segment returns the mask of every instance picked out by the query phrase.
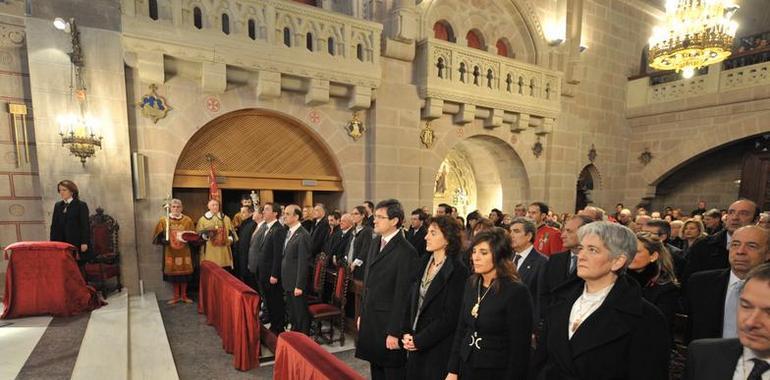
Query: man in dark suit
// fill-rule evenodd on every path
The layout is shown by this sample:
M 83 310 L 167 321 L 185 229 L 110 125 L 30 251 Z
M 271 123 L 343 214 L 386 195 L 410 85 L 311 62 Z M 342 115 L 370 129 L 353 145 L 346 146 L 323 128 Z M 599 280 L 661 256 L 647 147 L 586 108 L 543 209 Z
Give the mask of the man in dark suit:
M 533 311 L 537 315 L 538 307 L 537 303 L 539 288 L 543 280 L 543 274 L 548 258 L 538 252 L 533 245 L 537 230 L 533 221 L 529 219 L 517 217 L 512 220 L 509 229 L 512 245 L 514 252 L 513 262 L 516 267 L 522 282 L 526 285 L 533 299 Z
M 688 341 L 697 339 L 710 338 L 733 338 L 737 335 L 735 315 L 738 304 L 738 294 L 749 271 L 767 261 L 770 256 L 770 250 L 768 246 L 769 232 L 755 225 L 738 228 L 733 234 L 729 252 L 729 258 L 730 268 L 717 270 L 698 272 L 691 277 L 685 289 L 685 303 L 688 313 Z
M 280 282 L 282 278 L 281 269 L 283 246 L 287 230 L 277 221 L 281 214 L 281 207 L 274 203 L 266 203 L 263 207 L 263 213 L 264 222 L 252 237 L 253 243 L 250 249 L 250 258 L 254 252 L 254 272 L 258 280 L 260 293 L 267 308 L 270 318 L 270 330 L 277 334 L 283 331 L 285 315 L 285 308 L 282 288 Z
M 310 234 L 300 225 L 301 209 L 296 205 L 288 205 L 285 210 L 285 222 L 288 229 L 283 246 L 283 256 L 281 264 L 281 283 L 285 292 L 288 314 L 293 331 L 301 332 L 308 335 L 310 326 L 310 319 L 305 292 L 307 287 L 308 265 L 310 258 Z
M 725 229 L 715 234 L 696 241 L 690 249 L 688 255 L 688 261 L 685 268 L 682 281 L 685 285 L 691 275 L 697 272 L 702 271 L 716 269 L 723 269 L 729 267 L 728 254 L 728 245 L 735 230 L 746 225 L 755 224 L 758 219 L 760 212 L 759 207 L 751 200 L 742 199 L 731 204 L 728 210 L 728 215 L 725 224 Z
M 314 223 L 312 228 L 310 231 L 310 241 L 311 264 L 315 258 L 324 248 L 331 231 L 326 214 L 326 210 L 324 205 L 318 202 L 313 209 L 313 213 Z
M 736 379 L 761 380 L 767 379 L 770 372 L 770 316 L 767 312 L 770 308 L 770 264 L 766 263 L 757 267 L 748 274 L 740 295 L 741 306 L 737 311 L 738 339 L 705 339 L 692 342 L 688 348 L 688 356 L 684 380 L 713 380 Z
M 408 291 L 412 278 L 413 268 L 417 265 L 418 257 L 416 252 L 404 237 L 400 229 L 404 219 L 404 211 L 399 201 L 392 199 L 380 202 L 375 208 L 375 230 L 380 236 L 373 241 L 366 264 L 361 312 L 358 322 L 359 333 L 356 348 L 356 357 L 370 362 L 372 379 L 402 379 L 404 375 L 404 367 L 406 359 L 405 351 L 400 347 L 400 339 L 408 301 Z
M 675 274 L 680 279 L 682 276 L 687 262 L 682 250 L 670 244 L 669 239 L 671 235 L 671 226 L 668 221 L 660 219 L 652 219 L 645 224 L 640 230 L 651 233 L 657 236 L 668 250 L 671 255 L 673 261 Z
M 593 221 L 590 217 L 581 215 L 575 215 L 566 222 L 561 236 L 562 244 L 567 251 L 555 254 L 551 256 L 544 266 L 543 273 L 543 279 L 539 291 L 539 304 L 541 315 L 551 303 L 552 294 L 555 289 L 564 283 L 572 279 L 576 278 L 577 258 L 579 251 L 580 243 L 577 232 L 580 227 Z
M 419 208 L 412 211 L 410 220 L 411 222 L 410 228 L 406 234 L 406 237 L 409 242 L 415 249 L 418 254 L 421 258 L 427 255 L 425 237 L 427 233 L 427 226 L 425 225 L 428 216 Z
M 263 223 L 263 217 L 260 206 L 255 212 L 251 213 L 249 218 L 242 221 L 238 228 L 238 241 L 235 246 L 233 254 L 233 258 L 234 274 L 246 284 L 253 284 L 254 282 L 250 277 L 251 275 L 248 269 L 249 252 L 252 240 L 252 235 L 254 235 L 257 229 Z
M 353 224 L 351 215 L 347 213 L 340 216 L 338 227 L 327 242 L 325 252 L 331 256 L 330 265 L 336 266 L 343 262 L 347 252 L 346 248 L 348 248 L 353 235 Z
M 362 205 L 366 210 L 366 215 L 364 216 L 364 220 L 363 224 L 371 228 L 374 228 L 374 203 L 370 201 L 365 201 Z

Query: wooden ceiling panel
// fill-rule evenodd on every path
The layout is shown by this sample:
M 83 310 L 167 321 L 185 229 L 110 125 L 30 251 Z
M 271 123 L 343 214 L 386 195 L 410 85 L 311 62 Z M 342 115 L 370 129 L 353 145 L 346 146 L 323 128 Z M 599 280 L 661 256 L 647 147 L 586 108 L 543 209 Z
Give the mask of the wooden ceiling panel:
M 261 110 L 249 109 L 230 113 L 213 120 L 199 130 L 190 140 L 180 156 L 176 170 L 208 171 L 207 153 L 213 155 L 217 172 L 234 172 L 258 176 L 287 175 L 309 179 L 334 177 L 341 180 L 334 157 L 317 137 L 304 126 L 297 122 L 272 112 Z

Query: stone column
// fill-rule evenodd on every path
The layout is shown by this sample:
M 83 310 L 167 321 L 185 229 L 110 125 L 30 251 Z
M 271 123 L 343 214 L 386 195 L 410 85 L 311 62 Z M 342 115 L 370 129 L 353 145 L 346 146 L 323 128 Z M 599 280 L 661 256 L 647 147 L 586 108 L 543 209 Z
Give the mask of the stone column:
M 69 35 L 54 28 L 50 18 L 27 17 L 26 24 L 28 56 L 32 104 L 34 108 L 34 120 L 44 215 L 47 229 L 51 218 L 52 206 L 59 198 L 56 189 L 56 183 L 65 178 L 72 180 L 79 186 L 81 199 L 88 203 L 92 215 L 97 207 L 102 207 L 106 213 L 114 217 L 120 226 L 120 252 L 122 256 L 122 281 L 132 293 L 138 291 L 141 276 L 138 269 L 134 217 L 130 152 L 131 143 L 128 130 L 126 89 L 122 46 L 120 32 L 90 27 L 87 16 L 78 24 L 85 63 L 83 73 L 88 91 L 88 112 L 100 121 L 100 132 L 103 137 L 102 149 L 87 161 L 85 167 L 61 145 L 61 138 L 58 133 L 57 117 L 68 110 L 74 110 L 76 105 L 70 94 L 70 76 L 71 66 L 68 55 L 72 48 Z M 115 21 L 120 19 L 118 13 L 111 15 Z M 150 235 L 138 238 L 151 239 Z

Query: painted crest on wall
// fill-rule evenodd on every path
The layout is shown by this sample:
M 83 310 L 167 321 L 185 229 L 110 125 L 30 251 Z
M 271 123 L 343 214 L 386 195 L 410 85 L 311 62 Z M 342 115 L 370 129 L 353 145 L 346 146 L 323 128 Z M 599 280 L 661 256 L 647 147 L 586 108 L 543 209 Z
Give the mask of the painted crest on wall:
M 157 123 L 161 119 L 165 118 L 168 112 L 171 108 L 165 98 L 157 94 L 157 85 L 153 84 L 149 85 L 150 92 L 144 95 L 138 103 L 137 101 L 137 105 L 141 110 L 143 116 L 151 119 L 153 123 Z

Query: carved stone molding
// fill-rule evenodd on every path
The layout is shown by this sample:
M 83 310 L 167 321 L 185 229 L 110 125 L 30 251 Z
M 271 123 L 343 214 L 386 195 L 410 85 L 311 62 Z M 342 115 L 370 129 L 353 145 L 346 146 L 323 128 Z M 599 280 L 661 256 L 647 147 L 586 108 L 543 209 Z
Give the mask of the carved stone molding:
M 26 35 L 23 27 L 15 25 L 10 24 L 0 23 L 0 48 L 19 48 L 24 47 Z

